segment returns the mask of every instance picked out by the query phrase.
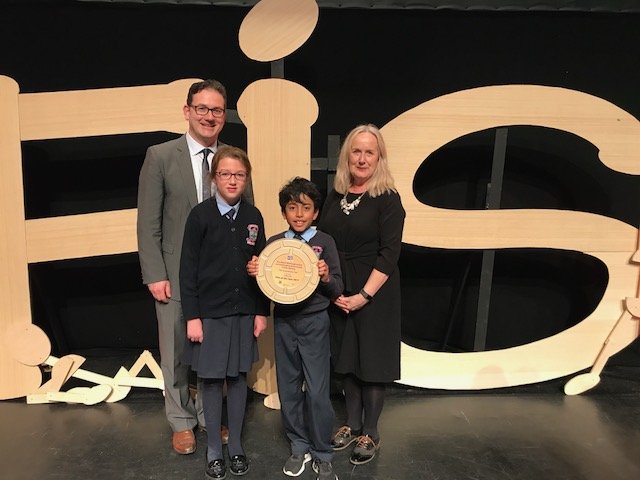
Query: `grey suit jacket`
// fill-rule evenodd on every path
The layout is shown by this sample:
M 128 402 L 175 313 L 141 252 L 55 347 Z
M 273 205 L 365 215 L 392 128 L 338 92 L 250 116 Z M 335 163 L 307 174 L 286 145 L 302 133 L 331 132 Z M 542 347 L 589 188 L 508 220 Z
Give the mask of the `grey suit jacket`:
M 182 136 L 167 142 L 149 147 L 139 176 L 137 230 L 138 247 L 143 283 L 147 284 L 168 279 L 171 283 L 172 299 L 180 301 L 179 269 L 184 230 L 187 217 L 192 208 L 198 203 L 195 181 L 186 136 Z M 244 200 L 253 203 L 252 187 L 249 182 L 245 191 Z
M 147 284 L 168 279 L 171 283 L 172 297 L 176 300 L 180 300 L 179 274 L 180 255 L 185 223 L 190 210 L 198 203 L 194 176 L 185 135 L 177 139 L 149 147 L 139 176 L 137 230 L 138 247 L 143 283 Z

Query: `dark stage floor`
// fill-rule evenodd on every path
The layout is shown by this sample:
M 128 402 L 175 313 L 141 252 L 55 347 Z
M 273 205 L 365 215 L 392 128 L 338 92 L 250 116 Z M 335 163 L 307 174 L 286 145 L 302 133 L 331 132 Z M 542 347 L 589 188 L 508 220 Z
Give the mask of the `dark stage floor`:
M 390 389 L 381 423 L 382 446 L 378 456 L 371 464 L 355 467 L 348 462 L 349 449 L 337 454 L 333 466 L 341 479 L 358 479 L 509 480 L 542 479 L 585 480 L 640 479 L 640 367 L 612 367 L 606 368 L 600 385 L 582 396 L 568 397 L 562 393 L 564 379 L 537 385 L 476 393 L 418 390 L 395 386 Z M 198 433 L 199 448 L 194 455 L 178 456 L 170 448 L 170 431 L 164 417 L 161 392 L 134 388 L 127 398 L 117 403 L 92 406 L 59 404 L 27 405 L 23 399 L 0 402 L 1 433 L 0 438 L 0 467 L 3 479 L 168 479 L 203 479 L 205 459 L 205 433 Z M 280 424 L 279 412 L 264 408 L 261 395 L 250 393 L 244 435 L 244 445 L 252 464 L 246 479 L 284 479 L 281 468 L 289 452 Z M 109 375 L 111 368 L 99 369 L 106 360 L 96 361 L 89 358 L 83 367 Z M 343 418 L 344 411 L 340 397 L 335 397 L 334 403 L 339 420 Z M 309 468 L 299 479 L 312 479 L 316 476 Z M 133 363 L 126 359 L 114 367 Z

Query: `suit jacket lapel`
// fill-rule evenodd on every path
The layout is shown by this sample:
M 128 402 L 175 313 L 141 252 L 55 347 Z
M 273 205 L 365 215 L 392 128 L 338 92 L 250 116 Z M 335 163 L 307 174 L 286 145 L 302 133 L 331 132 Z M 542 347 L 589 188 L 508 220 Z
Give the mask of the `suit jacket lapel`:
M 178 168 L 181 174 L 184 186 L 190 204 L 192 208 L 198 204 L 197 192 L 195 183 L 194 174 L 189 151 L 185 136 L 183 136 L 176 149 L 176 159 L 178 166 Z

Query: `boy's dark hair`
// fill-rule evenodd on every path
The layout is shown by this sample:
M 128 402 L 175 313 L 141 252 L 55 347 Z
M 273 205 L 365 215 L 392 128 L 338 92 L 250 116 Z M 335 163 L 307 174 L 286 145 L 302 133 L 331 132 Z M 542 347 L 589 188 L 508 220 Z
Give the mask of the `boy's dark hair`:
M 322 197 L 321 194 L 314 183 L 302 177 L 296 177 L 290 181 L 279 191 L 279 202 L 282 212 L 284 212 L 286 206 L 290 201 L 299 202 L 302 195 L 306 195 L 313 203 L 315 212 L 320 209 Z

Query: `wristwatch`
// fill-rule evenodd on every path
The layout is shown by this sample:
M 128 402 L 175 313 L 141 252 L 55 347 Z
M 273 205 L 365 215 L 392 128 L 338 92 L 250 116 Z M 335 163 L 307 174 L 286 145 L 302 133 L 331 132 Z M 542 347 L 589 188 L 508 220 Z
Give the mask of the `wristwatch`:
M 361 289 L 359 293 L 368 301 L 372 301 L 374 297 L 366 292 L 364 289 Z

